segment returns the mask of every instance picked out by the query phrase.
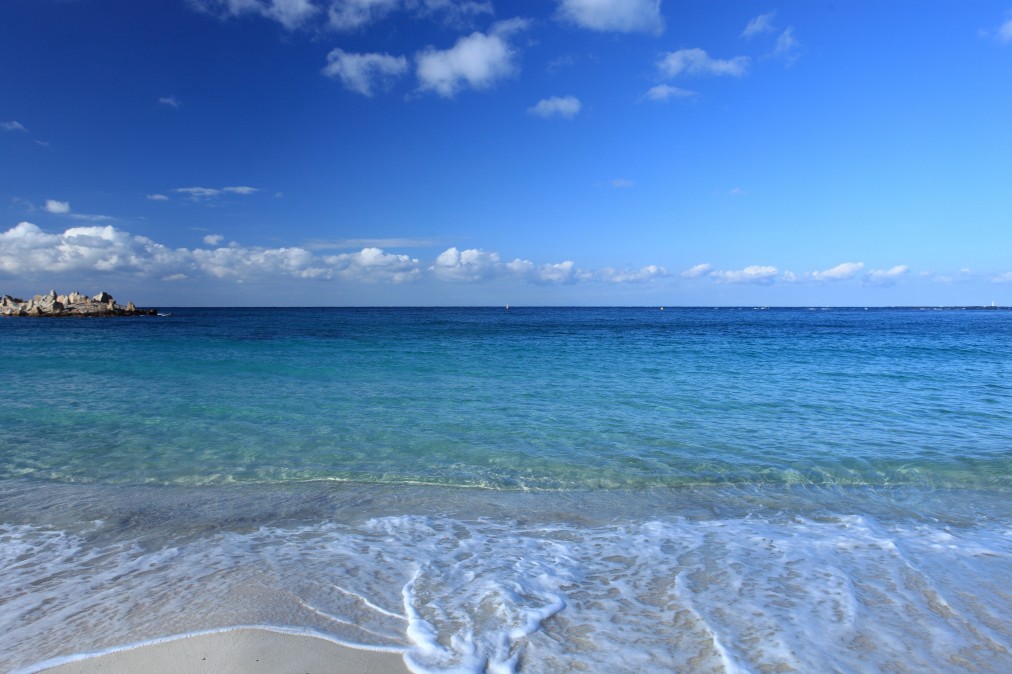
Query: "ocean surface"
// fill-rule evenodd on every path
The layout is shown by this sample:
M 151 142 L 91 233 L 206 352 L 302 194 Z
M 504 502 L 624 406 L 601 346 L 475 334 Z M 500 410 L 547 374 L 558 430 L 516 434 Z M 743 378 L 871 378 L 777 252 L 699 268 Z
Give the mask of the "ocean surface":
M 316 634 L 343 644 L 400 652 L 415 672 L 1009 672 L 1012 663 L 1012 311 L 979 309 L 509 308 L 167 310 L 157 318 L 0 320 L 4 375 L 0 396 L 0 671 L 35 671 L 51 663 L 166 637 L 243 625 L 259 625 Z

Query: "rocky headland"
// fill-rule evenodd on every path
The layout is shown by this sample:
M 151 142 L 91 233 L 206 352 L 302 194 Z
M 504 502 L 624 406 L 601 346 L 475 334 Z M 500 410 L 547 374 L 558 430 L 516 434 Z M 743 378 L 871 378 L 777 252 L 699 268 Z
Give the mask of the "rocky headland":
M 95 317 L 120 316 L 157 315 L 157 309 L 138 309 L 131 301 L 125 306 L 116 303 L 113 297 L 104 291 L 92 297 L 76 292 L 65 295 L 58 294 L 54 290 L 46 295 L 37 295 L 28 301 L 4 295 L 0 299 L 0 315 L 5 316 L 40 317 Z

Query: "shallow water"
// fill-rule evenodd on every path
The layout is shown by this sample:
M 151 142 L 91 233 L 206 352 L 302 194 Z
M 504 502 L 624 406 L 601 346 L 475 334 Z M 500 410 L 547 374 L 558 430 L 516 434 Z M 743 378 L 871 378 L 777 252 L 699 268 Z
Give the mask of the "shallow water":
M 233 625 L 271 625 L 311 631 L 345 643 L 398 650 L 416 671 L 824 671 L 1007 671 L 1012 665 L 1012 600 L 1005 581 L 1012 558 L 1012 313 L 1002 311 L 614 309 L 183 310 L 160 319 L 0 322 L 9 373 L 0 400 L 0 627 L 0 669 L 33 669 L 39 661 L 177 634 Z

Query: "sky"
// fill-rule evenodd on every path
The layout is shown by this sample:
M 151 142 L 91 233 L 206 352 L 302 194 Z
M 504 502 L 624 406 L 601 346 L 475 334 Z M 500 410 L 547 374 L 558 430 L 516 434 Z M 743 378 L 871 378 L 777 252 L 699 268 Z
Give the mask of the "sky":
M 0 292 L 22 297 L 50 291 L 109 292 L 124 302 L 164 306 L 578 305 L 755 306 L 1012 305 L 1012 1 L 863 0 L 774 2 L 701 0 L 4 0 L 0 5 Z

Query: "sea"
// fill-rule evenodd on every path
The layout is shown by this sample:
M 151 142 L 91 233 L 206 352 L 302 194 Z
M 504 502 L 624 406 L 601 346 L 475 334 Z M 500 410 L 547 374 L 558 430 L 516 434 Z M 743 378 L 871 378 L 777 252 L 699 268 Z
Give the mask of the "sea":
M 400 653 L 413 672 L 1012 672 L 1012 310 L 981 308 L 485 308 L 170 308 L 159 316 L 97 319 L 0 319 L 3 371 L 0 395 L 0 671 L 33 672 L 80 657 L 173 637 L 249 625 L 309 634 L 356 647 Z

